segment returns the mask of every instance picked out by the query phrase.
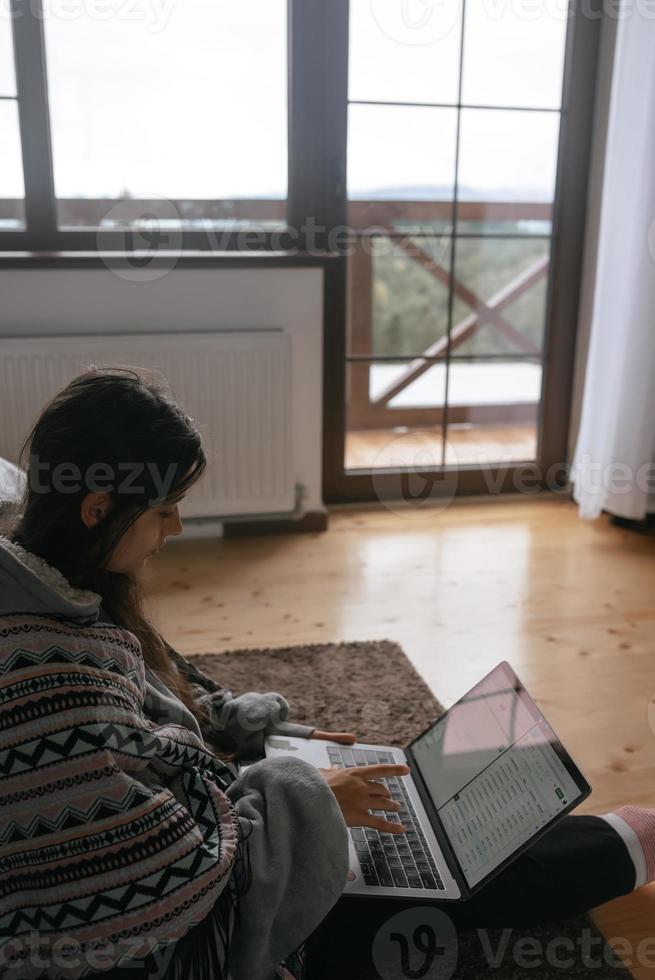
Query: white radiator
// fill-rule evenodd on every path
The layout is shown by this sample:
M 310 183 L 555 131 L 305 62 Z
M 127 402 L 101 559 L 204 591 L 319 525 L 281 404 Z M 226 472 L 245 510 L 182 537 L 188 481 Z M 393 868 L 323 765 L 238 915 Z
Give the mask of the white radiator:
M 208 459 L 206 472 L 180 506 L 184 517 L 215 517 L 293 512 L 295 501 L 292 443 L 292 370 L 290 337 L 282 329 L 257 329 L 209 333 L 5 338 L 0 341 L 0 455 L 16 463 L 22 443 L 44 404 L 74 376 L 93 364 L 99 367 L 124 364 L 157 369 L 163 374 L 184 411 L 193 418 L 200 432 Z

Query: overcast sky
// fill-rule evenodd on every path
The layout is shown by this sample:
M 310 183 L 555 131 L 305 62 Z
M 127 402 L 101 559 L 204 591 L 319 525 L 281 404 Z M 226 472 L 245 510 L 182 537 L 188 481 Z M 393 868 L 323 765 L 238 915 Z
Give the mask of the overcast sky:
M 278 0 L 47 0 L 45 19 L 56 186 L 59 196 L 116 196 L 126 189 L 133 195 L 178 198 L 286 197 L 286 2 Z M 457 99 L 461 7 L 458 0 L 351 0 L 350 99 L 452 103 Z M 553 0 L 468 0 L 464 42 L 463 103 L 549 109 L 559 107 L 566 19 Z M 386 188 L 453 187 L 457 112 L 451 108 L 351 106 L 349 129 L 349 190 L 354 197 Z M 552 195 L 559 113 L 468 109 L 462 113 L 459 183 L 475 196 L 514 196 L 546 200 Z M 15 140 L 15 103 L 0 101 L 0 196 L 22 192 Z M 0 95 L 12 92 L 9 62 L 7 0 L 0 3 Z

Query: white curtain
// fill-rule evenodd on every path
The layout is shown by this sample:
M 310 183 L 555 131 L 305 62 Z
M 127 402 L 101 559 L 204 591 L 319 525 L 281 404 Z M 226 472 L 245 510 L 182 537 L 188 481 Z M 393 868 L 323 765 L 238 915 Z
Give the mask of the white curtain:
M 640 519 L 654 509 L 655 462 L 655 11 L 646 4 L 624 4 L 617 30 L 614 68 L 612 80 L 588 360 L 586 370 L 580 427 L 571 475 L 581 516 L 594 519 L 604 510 L 625 518 Z

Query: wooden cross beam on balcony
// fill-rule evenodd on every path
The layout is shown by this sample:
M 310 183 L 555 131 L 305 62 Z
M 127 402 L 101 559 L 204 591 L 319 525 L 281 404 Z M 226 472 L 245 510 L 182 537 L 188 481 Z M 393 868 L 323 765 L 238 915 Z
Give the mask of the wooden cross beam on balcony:
M 505 288 L 511 290 L 508 300 L 503 302 L 501 290 L 494 298 L 497 302 L 496 307 L 492 305 L 493 301 L 486 303 L 455 277 L 453 277 L 453 292 L 460 298 L 474 311 L 480 314 L 473 327 L 473 333 L 482 322 L 490 323 L 513 344 L 521 352 L 538 355 L 539 349 L 536 344 L 505 320 L 502 313 L 506 306 L 541 277 L 542 271 L 540 260 L 522 275 L 527 275 L 529 280 L 524 287 L 520 284 L 521 275 Z M 450 272 L 418 246 L 417 252 L 412 250 L 409 243 L 401 241 L 395 244 L 409 257 L 446 286 L 450 286 Z M 457 343 L 461 343 L 472 334 L 468 333 Z M 513 292 L 516 285 L 521 286 L 518 292 Z M 549 260 L 545 257 L 546 267 Z
M 503 310 L 546 274 L 548 263 L 548 256 L 543 256 L 493 296 L 488 302 L 484 302 L 475 297 L 475 309 L 451 330 L 450 335 L 441 338 L 425 350 L 414 360 L 409 363 L 402 375 L 384 389 L 371 403 L 376 406 L 383 407 L 434 365 L 435 359 L 441 359 L 473 335 L 481 323 L 487 321 L 494 322 L 498 326 L 494 318 Z M 533 344 L 529 353 L 539 354 L 538 348 Z M 437 264 L 426 255 L 426 259 L 436 268 Z M 453 289 L 461 295 L 454 284 Z M 464 285 L 458 284 L 465 290 Z M 446 275 L 445 270 L 440 270 Z

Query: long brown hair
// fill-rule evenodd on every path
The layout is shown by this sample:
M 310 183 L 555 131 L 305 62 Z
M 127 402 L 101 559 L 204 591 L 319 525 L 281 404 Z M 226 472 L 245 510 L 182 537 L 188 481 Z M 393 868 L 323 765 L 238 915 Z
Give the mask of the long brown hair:
M 158 373 L 131 366 L 92 368 L 76 377 L 44 407 L 21 448 L 19 465 L 23 465 L 24 454 L 29 451 L 28 477 L 22 499 L 3 516 L 0 532 L 60 571 L 74 587 L 92 590 L 101 596 L 103 609 L 116 624 L 134 633 L 140 642 L 145 662 L 203 724 L 206 712 L 194 701 L 192 688 L 168 654 L 164 640 L 147 615 L 142 582 L 137 574 L 109 571 L 104 567 L 123 534 L 149 506 L 175 502 L 200 478 L 207 465 L 198 428 L 176 402 L 164 379 Z M 111 505 L 104 517 L 89 529 L 81 519 L 80 508 L 85 495 L 100 488 L 110 494 Z M 114 484 L 101 487 L 102 473 L 114 476 Z M 223 759 L 234 758 L 212 746 Z M 70 487 L 74 478 L 78 478 L 77 490 Z

